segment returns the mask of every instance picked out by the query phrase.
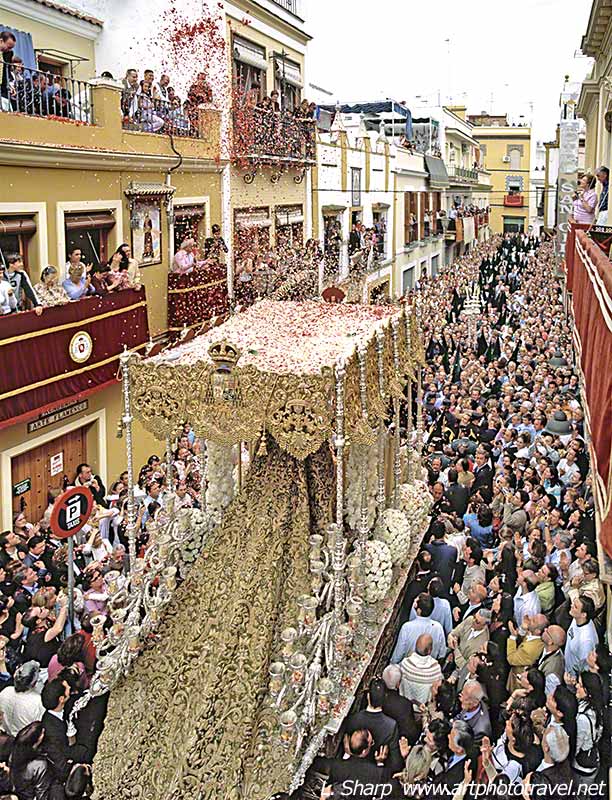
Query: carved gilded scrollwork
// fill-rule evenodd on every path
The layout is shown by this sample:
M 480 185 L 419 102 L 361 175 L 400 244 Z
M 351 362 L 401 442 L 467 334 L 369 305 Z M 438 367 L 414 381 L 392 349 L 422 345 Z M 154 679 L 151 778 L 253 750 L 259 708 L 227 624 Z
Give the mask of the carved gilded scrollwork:
M 302 458 L 314 453 L 332 432 L 335 404 L 332 366 L 324 366 L 319 373 L 303 375 L 291 374 L 273 374 L 261 371 L 251 364 L 241 365 L 241 351 L 226 339 L 221 338 L 209 346 L 207 357 L 191 365 L 157 357 L 149 361 L 133 356 L 130 369 L 134 416 L 160 440 L 173 435 L 182 421 L 189 421 L 199 436 L 225 445 L 255 440 L 262 429 L 268 430 L 287 451 Z M 382 343 L 382 365 L 384 390 L 381 394 L 376 336 L 363 343 L 363 373 L 355 351 L 346 361 L 345 395 L 346 429 L 349 440 L 356 444 L 371 445 L 378 423 L 388 417 L 390 399 L 401 397 L 405 375 L 411 375 L 425 353 L 413 317 L 410 321 L 412 335 L 410 348 L 406 348 L 406 326 L 403 316 L 397 334 L 401 376 L 396 376 L 390 324 L 385 325 Z M 359 374 L 365 381 L 365 392 L 361 391 Z
M 318 412 L 311 401 L 298 398 L 293 398 L 272 413 L 267 423 L 267 429 L 275 438 L 278 444 L 285 450 L 295 457 L 301 460 L 319 448 L 331 432 L 329 421 L 329 415 Z
M 131 359 L 130 368 L 133 413 L 141 422 L 146 429 L 160 440 L 172 435 L 180 421 L 185 418 L 185 388 L 179 371 L 167 365 L 152 368 L 136 356 Z
M 279 730 L 264 703 L 270 662 L 278 651 L 280 631 L 294 618 L 296 597 L 309 590 L 308 539 L 311 532 L 322 532 L 329 519 L 334 473 L 329 450 L 324 446 L 314 458 L 301 462 L 286 454 L 271 442 L 267 458 L 255 458 L 243 490 L 226 512 L 226 516 L 164 612 L 162 639 L 151 643 L 135 662 L 133 672 L 111 692 L 107 717 L 94 764 L 95 799 L 104 800 L 266 800 L 275 791 L 287 789 L 293 773 L 293 752 L 271 747 L 270 737 Z

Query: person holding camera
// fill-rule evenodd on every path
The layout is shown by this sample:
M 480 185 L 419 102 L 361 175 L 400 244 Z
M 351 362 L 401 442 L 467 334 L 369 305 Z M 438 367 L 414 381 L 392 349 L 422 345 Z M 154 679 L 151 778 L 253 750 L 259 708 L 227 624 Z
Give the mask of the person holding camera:
M 580 180 L 577 188 L 573 195 L 573 209 L 570 221 L 579 224 L 592 224 L 594 221 L 596 204 L 597 206 L 596 180 L 595 176 L 586 173 Z

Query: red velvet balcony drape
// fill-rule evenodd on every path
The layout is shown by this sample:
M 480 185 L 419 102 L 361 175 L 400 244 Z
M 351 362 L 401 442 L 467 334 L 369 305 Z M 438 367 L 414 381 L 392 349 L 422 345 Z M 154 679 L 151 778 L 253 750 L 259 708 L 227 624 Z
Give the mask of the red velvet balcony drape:
M 225 266 L 207 266 L 183 275 L 170 273 L 168 277 L 168 328 L 171 334 L 176 334 L 185 326 L 190 327 L 216 316 L 226 313 L 228 309 L 227 275 Z
M 595 491 L 601 523 L 600 536 L 601 542 L 608 555 L 612 557 L 612 303 L 612 264 L 595 243 L 590 240 L 582 230 L 576 230 L 572 279 L 575 326 L 575 338 L 586 389 L 586 412 L 591 434 L 591 454 L 596 472 Z
M 145 292 L 144 288 L 137 290 L 127 290 L 101 297 L 90 298 L 46 309 L 38 317 L 32 311 L 0 317 L 0 428 L 26 418 L 63 400 L 92 392 L 115 378 L 118 367 L 118 357 L 125 347 L 131 350 L 143 345 L 149 339 Z M 85 361 L 74 361 L 70 354 L 70 344 L 76 334 L 81 332 L 89 334 L 92 344 L 91 351 Z

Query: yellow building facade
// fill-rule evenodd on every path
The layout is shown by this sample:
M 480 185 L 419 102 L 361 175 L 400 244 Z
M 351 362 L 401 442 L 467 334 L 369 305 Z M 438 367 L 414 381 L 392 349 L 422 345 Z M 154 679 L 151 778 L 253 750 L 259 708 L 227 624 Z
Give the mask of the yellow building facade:
M 583 54 L 594 59 L 591 71 L 587 78 L 583 81 L 577 107 L 577 113 L 586 123 L 585 161 L 587 168 L 593 170 L 602 165 L 610 166 L 612 159 L 612 6 L 605 0 L 594 0 L 585 34 L 582 38 L 581 47 Z
M 531 151 L 531 128 L 522 126 L 510 126 L 506 117 L 488 117 L 488 115 L 469 116 L 470 122 L 475 125 L 473 133 L 474 137 L 479 143 L 485 166 L 491 177 L 490 226 L 493 233 L 528 231 L 530 213 L 530 173 Z
M 288 223 L 293 234 L 304 236 L 310 190 L 303 159 L 263 158 L 252 164 L 234 157 L 231 95 L 222 102 L 199 108 L 191 135 L 170 135 L 133 129 L 122 114 L 120 81 L 97 77 L 96 52 L 104 32 L 104 22 L 79 11 L 32 0 L 21 0 L 18 13 L 1 11 L 0 24 L 29 37 L 39 60 L 38 67 L 60 76 L 76 101 L 77 92 L 87 93 L 88 114 L 79 120 L 4 111 L 0 115 L 0 179 L 5 190 L 0 200 L 0 248 L 4 259 L 13 252 L 21 253 L 32 284 L 38 283 L 42 268 L 53 264 L 63 274 L 70 246 L 82 247 L 85 262 L 105 263 L 121 243 L 135 244 L 137 198 L 149 196 L 158 212 L 154 259 L 140 267 L 150 336 L 162 343 L 168 334 L 168 275 L 175 250 L 184 236 L 194 234 L 201 248 L 214 223 L 220 223 L 230 252 L 227 259 L 232 266 L 238 225 L 264 219 L 272 248 Z M 122 412 L 122 392 L 118 379 L 25 415 L 0 421 L 0 487 L 2 526 L 9 529 L 14 510 L 40 507 L 47 488 L 59 488 L 65 474 L 71 481 L 77 461 L 89 461 L 108 487 L 125 467 L 125 444 L 117 435 Z M 253 2 L 234 4 L 235 16 L 226 15 L 228 46 L 228 87 L 237 78 L 242 58 L 255 61 L 239 42 L 250 41 L 265 53 L 260 91 L 268 94 L 277 85 L 295 88 L 294 102 L 301 98 L 306 35 L 287 21 L 292 15 L 276 16 Z M 165 447 L 136 424 L 134 439 L 135 469 Z M 50 474 L 50 459 L 62 452 L 62 474 Z M 33 489 L 16 495 L 14 487 L 27 476 Z M 96 367 L 93 359 L 73 371 L 83 374 Z M 70 324 L 77 331 L 91 322 L 85 319 Z M 125 65 L 113 67 L 113 75 L 121 75 Z M 27 392 L 26 385 L 7 394 Z M 51 318 L 45 309 L 39 320 Z

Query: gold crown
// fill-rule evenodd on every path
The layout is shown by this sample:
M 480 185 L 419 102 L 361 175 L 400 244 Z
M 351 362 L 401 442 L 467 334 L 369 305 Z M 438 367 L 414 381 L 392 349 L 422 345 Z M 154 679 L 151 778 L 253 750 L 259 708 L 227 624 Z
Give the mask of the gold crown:
M 236 364 L 240 357 L 241 351 L 226 340 L 212 344 L 208 351 L 210 357 L 215 363 L 228 364 Z

